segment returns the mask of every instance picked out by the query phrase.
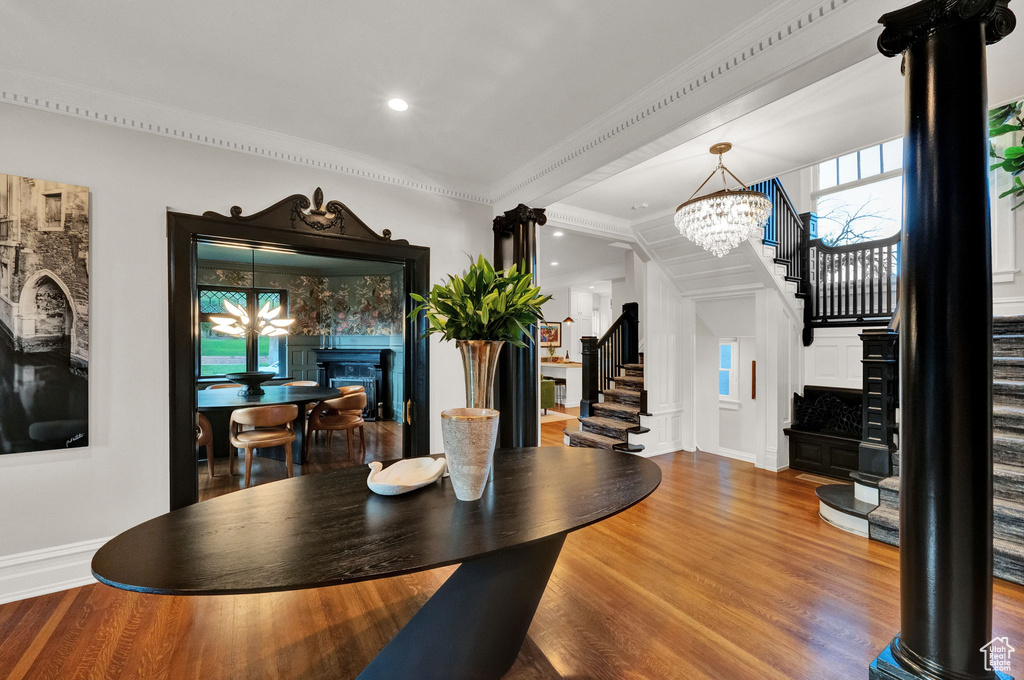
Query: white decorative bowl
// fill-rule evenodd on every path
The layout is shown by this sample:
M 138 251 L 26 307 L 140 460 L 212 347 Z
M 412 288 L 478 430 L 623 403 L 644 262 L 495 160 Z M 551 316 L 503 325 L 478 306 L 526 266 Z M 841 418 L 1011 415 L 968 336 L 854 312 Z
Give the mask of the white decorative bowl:
M 384 468 L 381 462 L 375 461 L 368 464 L 371 471 L 367 479 L 367 486 L 374 492 L 381 495 L 396 495 L 408 492 L 432 483 L 439 479 L 445 471 L 446 465 L 446 458 L 417 457 L 419 458 L 403 459 Z

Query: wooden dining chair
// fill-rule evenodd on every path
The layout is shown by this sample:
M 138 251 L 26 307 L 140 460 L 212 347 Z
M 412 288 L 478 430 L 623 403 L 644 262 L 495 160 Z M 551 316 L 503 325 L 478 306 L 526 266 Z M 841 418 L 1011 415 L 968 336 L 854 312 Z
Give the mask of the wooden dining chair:
M 210 390 L 229 388 L 241 388 L 242 386 L 236 383 L 221 383 L 219 384 L 214 384 L 210 385 L 205 389 Z
M 314 387 L 319 385 L 318 381 L 308 380 L 302 380 L 296 381 L 288 382 L 281 385 L 283 386 L 305 386 Z
M 208 463 L 208 473 L 211 478 L 215 476 L 213 449 L 212 450 L 213 436 L 212 425 L 206 416 L 202 412 L 197 412 L 196 431 L 197 447 L 204 447 Z M 231 467 L 229 462 L 229 472 Z
M 251 467 L 254 450 L 281 445 L 285 445 L 287 474 L 289 478 L 293 476 L 292 442 L 296 440 L 293 424 L 298 415 L 298 408 L 295 404 L 244 408 L 235 410 L 231 414 L 229 428 L 229 437 L 231 446 L 245 450 L 245 487 L 250 486 Z M 242 430 L 242 426 L 250 426 L 254 429 Z
M 365 445 L 364 420 L 361 413 L 367 402 L 365 390 L 361 390 L 319 402 L 310 414 L 304 446 L 304 454 L 308 460 L 310 440 L 316 431 L 327 431 L 327 448 L 330 453 L 333 437 L 333 432 L 341 430 L 346 431 L 349 457 L 351 461 L 354 450 L 354 430 L 359 430 L 362 455 L 361 462 L 365 461 Z

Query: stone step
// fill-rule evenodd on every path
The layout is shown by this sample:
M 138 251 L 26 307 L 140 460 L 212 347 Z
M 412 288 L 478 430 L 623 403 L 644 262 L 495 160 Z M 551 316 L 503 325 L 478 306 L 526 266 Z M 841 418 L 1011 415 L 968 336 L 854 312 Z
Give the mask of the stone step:
M 993 357 L 993 378 L 999 380 L 1019 380 L 1024 381 L 1024 357 L 1012 356 L 1014 357 Z
M 1001 464 L 994 464 L 993 468 L 994 484 L 994 497 L 1016 502 L 1024 502 L 1024 468 Z
M 641 393 L 636 391 L 618 388 L 605 390 L 603 393 L 607 402 L 623 404 L 633 406 L 639 408 L 641 400 Z M 1024 420 L 1021 425 L 1024 426 Z
M 993 318 L 993 335 L 1024 335 L 1024 316 L 997 316 Z
M 634 376 L 624 376 L 620 375 L 613 378 L 616 388 L 627 389 L 637 391 L 643 390 L 644 385 L 644 379 L 642 376 L 638 377 Z
M 601 402 L 591 405 L 593 415 L 605 418 L 612 418 L 636 425 L 640 424 L 639 412 L 639 408 L 635 406 L 611 402 Z
M 1024 334 L 1015 334 L 1011 335 L 998 335 L 993 337 L 993 356 L 998 357 L 1014 357 L 1024 355 Z
M 993 418 L 994 436 L 1004 436 L 1024 438 L 1024 409 L 1020 408 L 1003 405 L 993 405 Z
M 1013 380 L 993 380 L 993 404 L 996 405 L 1024 408 L 1024 382 L 1020 382 Z
M 599 417 L 588 417 L 586 418 L 580 418 L 581 428 L 584 432 L 588 432 L 597 434 L 616 439 L 623 442 L 628 441 L 628 430 L 637 427 L 637 425 L 620 420 L 611 418 Z
M 1024 437 L 1019 437 L 1000 435 L 996 435 L 993 439 L 993 444 L 994 462 L 999 464 L 1019 466 L 1024 467 Z
M 568 436 L 572 447 L 608 449 L 612 451 L 617 444 L 622 444 L 622 441 L 590 432 L 564 430 L 563 432 Z

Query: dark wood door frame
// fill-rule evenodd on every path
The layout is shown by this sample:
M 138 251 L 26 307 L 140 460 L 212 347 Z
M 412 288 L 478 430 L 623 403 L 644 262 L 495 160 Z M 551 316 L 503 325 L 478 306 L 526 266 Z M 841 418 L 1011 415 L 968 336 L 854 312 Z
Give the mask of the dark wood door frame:
M 317 188 L 312 204 L 306 196 L 295 194 L 253 215 L 243 217 L 241 207 L 233 206 L 228 217 L 214 212 L 195 215 L 168 211 L 170 411 L 170 510 L 198 502 L 198 477 L 195 441 L 195 385 L 197 361 L 196 342 L 199 327 L 196 288 L 196 242 L 205 239 L 221 240 L 252 247 L 282 247 L 299 252 L 354 259 L 386 261 L 404 264 L 406 303 L 410 293 L 429 294 L 429 248 L 410 244 L 404 240 L 392 240 L 390 229 L 376 234 L 343 204 L 335 200 L 323 205 L 323 192 Z M 427 324 L 421 314 L 405 321 L 405 412 L 403 416 L 403 456 L 408 457 L 430 453 L 429 396 L 429 344 L 423 336 Z

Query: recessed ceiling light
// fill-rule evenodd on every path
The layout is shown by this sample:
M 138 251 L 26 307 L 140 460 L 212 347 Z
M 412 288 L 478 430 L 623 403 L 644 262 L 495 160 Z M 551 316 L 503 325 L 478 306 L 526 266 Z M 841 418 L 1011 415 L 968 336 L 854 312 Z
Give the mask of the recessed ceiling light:
M 596 287 L 592 286 L 589 286 L 590 289 L 594 289 Z
M 554 233 L 553 231 L 553 236 L 558 237 L 560 237 L 564 235 L 565 234 L 561 231 L 555 231 Z
M 556 261 L 550 262 L 551 266 L 557 266 L 559 263 Z
M 393 98 L 388 101 L 388 105 L 392 110 L 399 111 L 406 111 L 409 107 L 408 103 L 404 100 L 400 98 Z

